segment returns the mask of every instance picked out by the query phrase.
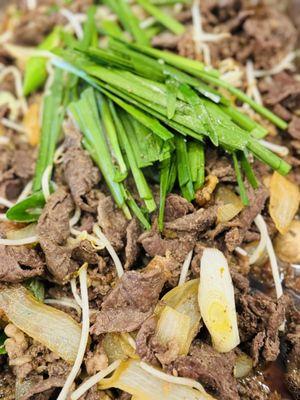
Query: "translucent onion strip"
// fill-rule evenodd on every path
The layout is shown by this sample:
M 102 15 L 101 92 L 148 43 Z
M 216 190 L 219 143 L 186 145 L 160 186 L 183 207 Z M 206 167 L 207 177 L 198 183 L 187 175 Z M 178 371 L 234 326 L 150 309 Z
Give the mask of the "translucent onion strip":
M 67 9 L 64 8 L 60 10 L 60 13 L 69 21 L 70 25 L 74 31 L 78 39 L 82 40 L 84 33 L 83 35 L 83 30 L 81 25 L 76 14 Z
M 52 165 L 48 165 L 45 169 L 43 174 L 42 177 L 42 183 L 41 181 L 42 186 L 42 190 L 45 200 L 47 201 L 50 196 L 50 190 L 49 183 L 52 172 Z
M 80 369 L 85 353 L 89 335 L 89 303 L 88 298 L 87 275 L 87 264 L 84 264 L 79 271 L 79 276 L 81 296 L 82 306 L 82 328 L 80 341 L 78 351 L 75 362 L 57 399 L 58 400 L 66 400 L 68 396 L 71 387 Z
M 214 398 L 207 394 L 199 383 L 189 379 L 181 378 L 166 374 L 161 371 L 141 362 L 134 360 L 131 360 L 122 362 L 111 378 L 103 379 L 99 384 L 100 389 L 118 388 L 127 392 L 140 400 L 156 400 L 160 399 L 169 400 L 181 400 L 185 399 L 192 400 L 211 400 Z
M 200 270 L 200 281 L 198 294 L 198 298 L 201 315 L 206 326 L 211 336 L 214 348 L 220 352 L 227 352 L 235 348 L 240 342 L 235 305 L 234 293 L 234 289 L 227 261 L 222 252 L 214 248 L 206 248 L 203 253 Z
M 76 284 L 76 279 L 74 279 L 76 278 L 72 279 L 70 283 L 71 285 L 71 290 L 73 295 L 76 302 L 80 307 L 81 309 L 82 305 L 82 302 L 80 296 L 78 294 Z
M 263 146 L 277 154 L 282 157 L 284 157 L 288 155 L 289 154 L 289 150 L 288 147 L 275 144 L 262 139 L 258 141 L 263 145 Z
M 71 400 L 77 400 L 82 396 L 90 389 L 104 378 L 114 371 L 118 368 L 121 362 L 121 360 L 116 360 L 109 366 L 103 370 L 99 372 L 87 380 L 74 391 L 71 395 Z
M 26 288 L 20 285 L 13 285 L 15 286 L 1 288 L 0 293 L 0 309 L 6 314 L 7 319 L 32 338 L 41 343 L 66 361 L 72 363 L 75 361 L 80 341 L 80 325 L 66 313 L 43 303 L 34 298 Z

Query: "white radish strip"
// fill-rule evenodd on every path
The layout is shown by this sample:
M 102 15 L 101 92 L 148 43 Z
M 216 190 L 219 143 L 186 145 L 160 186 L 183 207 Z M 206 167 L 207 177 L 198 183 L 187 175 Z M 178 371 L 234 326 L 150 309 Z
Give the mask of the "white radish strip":
M 0 238 L 0 245 L 5 245 L 14 246 L 21 245 L 32 244 L 38 242 L 38 237 L 36 236 L 32 236 L 30 237 L 19 239 L 4 239 Z
M 66 400 L 69 394 L 70 389 L 80 369 L 85 353 L 89 335 L 89 303 L 88 299 L 87 276 L 87 263 L 80 268 L 79 273 L 80 289 L 81 293 L 82 305 L 82 329 L 79 347 L 75 362 L 57 399 L 58 400 Z
M 289 150 L 286 146 L 282 146 L 269 142 L 265 140 L 262 139 L 258 141 L 266 148 L 283 157 L 288 155 L 289 154 Z
M 193 251 L 194 250 L 191 250 L 186 257 L 182 266 L 182 267 L 179 280 L 178 285 L 179 286 L 185 283 L 187 277 L 190 264 L 192 259 Z
M 77 38 L 81 40 L 83 37 L 83 30 L 81 25 L 76 17 L 76 15 L 69 10 L 64 8 L 60 10 L 60 12 L 69 22 L 77 37 Z
M 124 274 L 124 270 L 121 262 L 116 252 L 113 247 L 109 241 L 103 233 L 98 225 L 94 224 L 93 231 L 104 244 L 106 248 L 113 260 L 115 264 L 117 272 L 118 277 L 120 277 Z
M 76 225 L 80 219 L 81 215 L 81 211 L 79 207 L 76 207 L 76 209 L 74 215 L 72 217 L 69 221 L 70 228 L 71 227 L 72 227 Z
M 12 121 L 6 118 L 2 118 L 1 120 L 1 124 L 6 127 L 10 129 L 14 130 L 21 133 L 27 134 L 27 132 L 25 128 L 22 125 Z
M 206 392 L 205 391 L 203 387 L 200 383 L 195 380 L 188 378 L 176 377 L 172 375 L 167 374 L 149 365 L 144 362 L 140 362 L 139 365 L 141 368 L 150 374 L 162 380 L 170 383 L 177 384 L 194 388 L 202 392 Z
M 91 388 L 108 375 L 118 368 L 121 362 L 121 360 L 115 360 L 110 366 L 99 372 L 87 380 L 80 386 L 71 394 L 71 400 L 77 400 L 82 396 Z
M 28 107 L 27 103 L 23 94 L 23 87 L 21 74 L 19 70 L 14 66 L 8 66 L 10 67 L 5 67 L 0 73 L 0 83 L 8 74 L 12 74 L 14 78 L 15 82 L 15 87 L 17 96 L 20 101 L 20 103 L 22 110 L 23 114 L 27 113 Z
M 267 226 L 262 216 L 258 214 L 254 221 L 261 234 L 265 239 L 267 252 L 269 257 L 272 271 L 273 278 L 275 285 L 276 295 L 278 299 L 282 296 L 283 292 L 281 281 L 279 273 L 279 269 L 274 249 L 268 231 Z
M 79 307 L 77 303 L 71 299 L 67 298 L 62 298 L 60 299 L 45 299 L 44 302 L 45 304 L 56 305 L 60 306 L 69 307 L 75 309 L 80 316 L 81 314 L 81 307 Z
M 4 206 L 8 208 L 12 207 L 14 204 L 14 203 L 2 197 L 0 197 L 0 205 Z
M 82 301 L 79 295 L 78 295 L 76 283 L 76 279 L 75 278 L 70 281 L 71 286 L 71 290 L 73 295 L 76 302 L 80 307 L 81 309 L 82 305 Z
M 33 181 L 32 180 L 28 182 L 19 196 L 16 202 L 17 203 L 25 199 L 31 192 L 33 184 Z
M 45 200 L 47 201 L 50 196 L 50 188 L 49 183 L 52 172 L 52 165 L 48 165 L 45 169 L 42 176 L 42 190 Z

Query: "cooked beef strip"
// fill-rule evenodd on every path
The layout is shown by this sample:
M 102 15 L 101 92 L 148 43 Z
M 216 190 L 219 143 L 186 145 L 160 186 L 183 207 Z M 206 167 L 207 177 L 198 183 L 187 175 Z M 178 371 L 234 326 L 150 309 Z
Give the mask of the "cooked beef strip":
M 219 353 L 206 343 L 197 342 L 192 345 L 189 354 L 190 355 L 178 357 L 169 369 L 171 373 L 174 369 L 178 374 L 180 376 L 198 380 L 204 385 L 206 389 L 216 393 L 221 400 L 239 400 L 239 397 L 237 389 L 237 383 L 233 375 L 233 369 L 235 360 L 235 356 L 234 352 L 224 353 Z
M 264 383 L 263 378 L 262 376 L 251 376 L 239 380 L 237 385 L 240 398 L 244 400 L 270 400 L 270 392 L 268 388 Z
M 250 292 L 249 283 L 248 279 L 234 272 L 232 276 L 236 291 L 235 299 L 238 318 L 238 324 L 241 341 L 250 343 L 250 351 L 255 367 L 258 363 L 261 355 L 267 361 L 275 361 L 280 351 L 279 344 L 279 329 L 284 321 L 286 304 L 287 299 L 284 295 L 280 299 L 276 300 L 260 292 Z
M 112 244 L 116 251 L 120 251 L 124 246 L 126 235 L 126 229 L 129 221 L 125 217 L 123 211 L 117 208 L 111 196 L 102 195 L 99 201 L 98 206 L 98 222 L 101 228 L 108 239 Z
M 157 319 L 154 315 L 145 320 L 138 332 L 136 339 L 136 351 L 139 356 L 142 360 L 146 362 L 154 365 L 159 367 L 159 364 L 154 351 L 152 344 L 152 340 L 155 333 L 157 323 Z
M 14 283 L 23 281 L 30 278 L 42 275 L 44 271 L 44 263 L 38 254 L 34 249 L 29 248 L 25 246 L 8 246 L 0 245 L 0 281 L 5 282 L 9 282 Z
M 167 197 L 166 199 L 165 210 L 164 221 L 167 222 L 173 221 L 195 211 L 193 204 L 189 202 L 185 199 L 177 194 L 170 193 Z
M 125 259 L 125 266 L 124 264 L 125 269 L 128 269 L 134 265 L 134 264 L 137 260 L 141 251 L 141 247 L 139 243 L 138 244 L 138 239 L 142 231 L 142 229 L 139 222 L 136 218 L 133 218 L 126 228 L 126 236 Z
M 151 315 L 156 304 L 160 293 L 168 276 L 168 260 L 164 258 L 157 256 L 149 263 L 147 267 L 140 271 L 131 271 L 125 272 L 115 287 L 107 297 L 103 300 L 101 311 L 97 312 L 96 322 L 91 328 L 91 333 L 98 335 L 107 332 L 131 332 L 139 328 L 144 321 Z
M 255 190 L 249 187 L 248 188 L 248 193 L 249 201 L 250 205 L 244 208 L 239 214 L 239 215 L 229 222 L 230 230 L 226 233 L 225 238 L 225 242 L 227 247 L 229 251 L 233 251 L 236 247 L 241 245 L 247 232 L 251 226 L 255 218 L 263 209 L 266 201 L 268 197 L 268 190 L 262 185 L 257 189 Z M 227 227 L 225 223 L 224 228 Z
M 5 145 L 0 146 L 0 196 L 4 197 L 10 200 L 16 199 L 22 190 L 24 186 L 32 177 L 34 172 L 35 158 L 35 151 L 32 147 L 25 143 L 19 142 L 16 140 L 12 140 L 12 147 Z
M 82 136 L 74 124 L 72 120 L 69 120 L 65 122 L 63 126 L 65 134 L 63 161 L 64 176 L 73 197 L 75 204 L 83 210 L 88 212 L 95 211 L 87 201 L 86 196 L 90 193 L 92 189 L 100 180 L 100 176 L 98 168 L 94 167 L 91 159 L 87 152 L 82 148 L 81 143 Z
M 71 259 L 72 248 L 67 243 L 70 233 L 69 221 L 71 214 L 74 209 L 74 205 L 70 195 L 66 191 L 64 188 L 60 187 L 49 198 L 38 221 L 37 229 L 39 241 L 42 249 L 45 254 L 47 267 L 56 282 L 62 283 L 65 282 L 78 267 L 77 263 Z

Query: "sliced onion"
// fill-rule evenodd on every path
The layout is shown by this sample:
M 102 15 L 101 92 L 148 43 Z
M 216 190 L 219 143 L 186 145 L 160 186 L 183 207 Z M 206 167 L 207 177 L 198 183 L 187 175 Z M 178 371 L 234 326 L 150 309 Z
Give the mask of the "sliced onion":
M 274 245 L 275 247 L 275 251 L 278 256 L 282 261 L 290 263 L 300 263 L 300 221 L 294 220 L 289 227 L 288 231 L 284 234 L 279 234 L 275 239 Z
M 29 291 L 22 286 L 18 285 L 0 289 L 0 308 L 6 315 L 8 319 L 29 336 L 41 343 L 69 363 L 74 363 L 76 358 L 80 341 L 81 331 L 80 325 L 67 314 L 63 312 L 38 301 L 31 295 Z
M 243 378 L 249 375 L 253 367 L 253 362 L 252 360 L 247 354 L 243 353 L 239 355 L 238 355 L 235 362 L 234 370 L 234 374 L 235 378 Z
M 168 375 L 157 369 L 153 371 L 153 367 L 145 368 L 145 364 L 133 360 L 122 362 L 111 378 L 105 379 L 99 382 L 99 388 L 102 389 L 117 388 L 123 390 L 141 400 L 156 400 L 160 399 L 169 400 L 181 400 L 185 399 L 192 400 L 210 400 L 214 399 L 203 390 L 195 389 L 195 387 L 199 389 L 199 383 L 190 379 L 180 378 Z
M 192 325 L 190 317 L 184 314 L 179 312 L 172 308 L 166 305 L 161 313 L 157 326 L 155 335 L 155 339 L 161 344 L 165 346 L 171 345 L 174 349 L 177 355 L 186 355 L 188 352 L 194 335 L 191 332 Z
M 233 191 L 228 188 L 224 186 L 220 186 L 217 191 L 216 196 L 216 200 L 220 205 L 217 211 L 217 221 L 220 223 L 229 221 L 239 214 L 243 207 L 242 201 L 241 201 L 240 197 L 236 195 Z
M 270 182 L 270 200 L 269 211 L 278 231 L 282 234 L 286 233 L 299 208 L 300 194 L 299 187 L 275 171 Z
M 129 344 L 128 341 L 124 339 L 121 334 L 115 333 L 107 333 L 104 338 L 102 342 L 103 347 L 110 363 L 111 363 L 117 360 L 124 360 L 128 358 L 137 358 L 134 347 Z
M 32 223 L 20 229 L 16 230 L 11 230 L 7 231 L 6 235 L 7 239 L 14 240 L 16 240 L 25 239 L 25 238 L 37 236 L 37 234 L 36 230 L 37 224 L 36 223 Z
M 198 296 L 199 305 L 202 317 L 207 328 L 211 335 L 214 348 L 220 352 L 228 352 L 237 346 L 240 342 L 234 298 L 234 289 L 227 261 L 222 252 L 213 248 L 208 248 L 204 250 L 201 262 L 199 291 Z

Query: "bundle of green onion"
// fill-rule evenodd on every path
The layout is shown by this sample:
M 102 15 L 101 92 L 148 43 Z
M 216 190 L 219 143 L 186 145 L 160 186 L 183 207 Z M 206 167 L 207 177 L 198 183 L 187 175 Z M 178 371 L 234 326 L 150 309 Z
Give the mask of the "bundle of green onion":
M 157 209 L 157 205 L 146 177 L 156 178 L 159 170 L 160 195 L 158 227 L 163 228 L 164 209 L 166 196 L 177 182 L 183 196 L 190 201 L 194 200 L 196 191 L 203 186 L 205 178 L 205 146 L 209 143 L 226 151 L 233 161 L 241 198 L 244 204 L 249 204 L 244 184 L 243 173 L 254 188 L 258 185 L 248 158 L 252 155 L 283 175 L 289 172 L 291 166 L 260 144 L 259 139 L 268 134 L 265 128 L 238 110 L 218 89 L 223 88 L 241 102 L 247 103 L 258 113 L 281 129 L 286 129 L 286 123 L 264 107 L 256 103 L 242 92 L 219 78 L 218 71 L 206 68 L 202 63 L 149 47 L 146 39 L 141 36 L 135 18 L 127 18 L 129 10 L 126 2 L 105 0 L 119 16 L 120 21 L 136 40 L 136 44 L 126 40 L 109 24 L 102 24 L 109 43 L 104 47 L 95 46 L 96 30 L 91 10 L 85 28 L 85 36 L 81 43 L 62 35 L 61 46 L 53 51 L 52 63 L 56 69 L 56 80 L 62 82 L 67 94 L 67 101 L 63 101 L 60 90 L 55 89 L 51 98 L 56 110 L 59 103 L 67 107 L 83 133 L 83 144 L 101 171 L 115 201 L 129 219 L 133 212 L 146 229 L 150 227 L 148 215 Z M 52 131 L 43 124 L 43 133 L 35 181 L 36 196 L 42 201 L 39 185 L 41 174 L 53 159 L 53 147 L 57 142 L 59 125 L 62 119 L 59 115 L 55 115 Z M 8 219 L 27 220 L 22 214 L 26 207 L 17 213 L 18 205 L 7 212 Z M 139 0 L 149 13 L 156 13 L 156 8 L 145 0 Z M 132 193 L 128 180 L 129 176 L 133 177 L 138 197 Z M 60 70 L 66 71 L 68 77 L 67 81 L 58 76 Z M 49 106 L 52 111 L 44 117 L 48 122 L 54 108 Z M 48 146 L 48 154 L 45 161 L 44 146 Z M 32 213 L 31 220 L 36 217 Z

